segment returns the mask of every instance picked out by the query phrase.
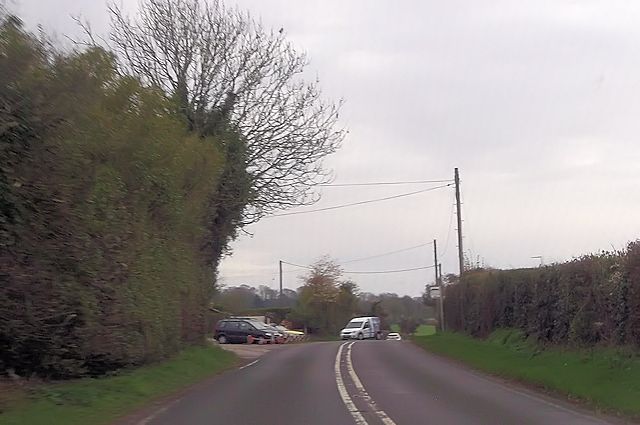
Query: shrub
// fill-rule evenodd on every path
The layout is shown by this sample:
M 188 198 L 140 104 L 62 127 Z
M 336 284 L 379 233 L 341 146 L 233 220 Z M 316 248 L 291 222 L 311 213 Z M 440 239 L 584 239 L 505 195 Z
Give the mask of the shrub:
M 16 18 L 0 16 L 0 85 L 2 104 L 0 108 L 0 372 L 12 368 L 18 375 L 37 374 L 55 378 L 104 373 L 118 367 L 141 364 L 170 355 L 186 345 L 202 342 L 206 331 L 206 310 L 215 282 L 215 268 L 229 238 L 233 237 L 247 195 L 241 140 L 228 131 L 209 136 L 192 133 L 170 99 L 152 87 L 145 87 L 133 78 L 117 75 L 113 55 L 99 48 L 65 54 L 53 51 L 23 30 Z
M 570 344 L 590 346 L 598 344 L 640 346 L 640 241 L 629 243 L 624 252 L 585 256 L 569 262 L 533 269 L 505 270 L 480 270 L 468 272 L 461 282 L 447 287 L 444 306 L 448 329 L 469 333 L 474 336 L 485 337 L 500 328 L 517 328 L 528 337 L 545 344 Z

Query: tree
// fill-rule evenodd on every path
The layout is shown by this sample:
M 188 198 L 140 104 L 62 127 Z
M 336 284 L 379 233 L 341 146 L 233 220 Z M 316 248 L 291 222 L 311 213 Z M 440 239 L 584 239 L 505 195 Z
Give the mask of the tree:
M 436 298 L 432 298 L 432 292 L 431 294 L 432 288 L 437 287 L 437 286 L 431 284 L 427 284 L 425 287 L 425 291 L 422 296 L 422 301 L 425 306 L 433 307 L 436 306 Z
M 319 198 L 312 187 L 328 180 L 329 175 L 322 165 L 323 158 L 337 150 L 345 132 L 336 128 L 340 103 L 324 102 L 317 82 L 305 82 L 301 76 L 308 62 L 306 55 L 298 52 L 286 41 L 283 30 L 276 32 L 266 30 L 248 15 L 226 7 L 218 0 L 141 0 L 137 17 L 129 18 L 116 3 L 110 6 L 112 29 L 111 40 L 123 63 L 123 72 L 137 76 L 147 83 L 160 88 L 177 100 L 180 109 L 193 129 L 208 134 L 228 126 L 246 141 L 246 164 L 251 180 L 251 194 L 248 207 L 244 209 L 243 222 L 250 223 L 275 210 L 313 203 Z
M 390 324 L 388 318 L 388 314 L 383 305 L 382 300 L 378 300 L 373 302 L 371 306 L 370 312 L 366 314 L 371 316 L 375 316 L 380 318 L 380 326 L 384 329 L 390 329 Z
M 443 286 L 451 285 L 455 284 L 459 282 L 459 276 L 455 274 L 451 273 L 449 273 L 444 276 L 443 281 Z
M 237 314 L 245 310 L 261 307 L 260 302 L 260 296 L 256 293 L 256 289 L 247 285 L 240 285 L 240 286 L 224 288 L 215 298 L 215 302 L 221 305 L 224 309 L 233 313 Z
M 347 280 L 339 284 L 338 288 L 339 290 L 336 305 L 335 318 L 334 322 L 336 327 L 340 327 L 347 323 L 356 313 L 358 309 L 358 300 L 357 296 L 358 288 L 355 282 Z
M 304 278 L 304 285 L 300 288 L 298 301 L 293 312 L 293 319 L 320 333 L 336 333 L 341 326 L 354 315 L 357 308 L 357 300 L 356 296 L 357 286 L 352 281 L 342 280 L 342 270 L 340 266 L 328 257 L 326 255 L 316 262 Z
M 258 288 L 258 293 L 261 299 L 265 301 L 270 300 L 277 299 L 278 295 L 277 291 L 265 285 L 260 285 Z
M 416 330 L 419 324 L 419 323 L 415 318 L 407 317 L 402 317 L 399 324 L 401 332 L 405 334 L 413 334 Z
M 424 305 L 421 298 L 412 298 L 408 296 L 399 297 L 396 293 L 382 293 L 378 295 L 364 293 L 359 295 L 360 309 L 361 314 L 379 316 L 383 323 L 383 327 L 387 328 L 392 324 L 399 324 L 402 318 L 405 317 L 413 319 L 419 323 L 424 323 L 426 319 L 433 317 L 433 309 Z

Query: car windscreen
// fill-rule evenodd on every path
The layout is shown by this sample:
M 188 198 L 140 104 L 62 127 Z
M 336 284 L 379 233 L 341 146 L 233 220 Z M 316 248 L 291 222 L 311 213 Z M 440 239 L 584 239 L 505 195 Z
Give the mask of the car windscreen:
M 271 328 L 265 324 L 261 322 L 255 321 L 247 321 L 256 328 L 262 330 L 271 330 Z
M 359 328 L 361 327 L 363 322 L 361 321 L 350 321 L 345 327 L 345 329 Z

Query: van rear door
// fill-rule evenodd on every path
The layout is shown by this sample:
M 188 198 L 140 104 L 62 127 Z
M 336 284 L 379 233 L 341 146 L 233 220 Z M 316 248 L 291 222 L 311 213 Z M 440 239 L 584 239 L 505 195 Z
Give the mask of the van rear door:
M 363 327 L 363 334 L 364 338 L 371 338 L 372 334 L 372 332 L 371 319 L 366 319 L 364 324 Z

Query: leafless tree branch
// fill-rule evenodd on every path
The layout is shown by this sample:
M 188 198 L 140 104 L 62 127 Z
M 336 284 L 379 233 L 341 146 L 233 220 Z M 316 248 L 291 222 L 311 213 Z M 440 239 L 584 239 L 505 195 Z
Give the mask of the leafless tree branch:
M 215 117 L 224 116 L 233 129 L 245 138 L 248 150 L 248 170 L 252 179 L 254 196 L 244 214 L 245 223 L 253 222 L 276 210 L 315 202 L 318 198 L 313 186 L 329 181 L 330 175 L 321 162 L 327 155 L 335 152 L 344 136 L 344 131 L 338 127 L 338 113 L 342 103 L 325 102 L 316 82 L 306 82 L 301 75 L 309 61 L 305 54 L 297 52 L 285 39 L 283 30 L 276 32 L 266 30 L 248 15 L 232 8 L 227 8 L 220 0 L 141 0 L 138 14 L 132 19 L 116 4 L 109 5 L 112 27 L 111 40 L 125 70 L 160 88 L 177 99 L 191 126 L 196 130 L 210 128 Z

